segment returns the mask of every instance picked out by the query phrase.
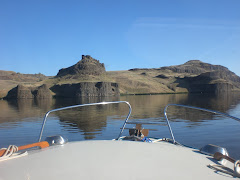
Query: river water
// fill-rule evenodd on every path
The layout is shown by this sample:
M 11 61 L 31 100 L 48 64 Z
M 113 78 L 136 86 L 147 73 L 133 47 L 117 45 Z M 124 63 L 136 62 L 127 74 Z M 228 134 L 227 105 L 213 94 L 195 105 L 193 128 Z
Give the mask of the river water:
M 43 118 L 46 112 L 52 109 L 72 105 L 90 103 L 105 101 L 128 101 L 131 105 L 133 110 L 129 121 L 136 121 L 144 124 L 142 126 L 146 129 L 150 129 L 149 136 L 154 137 L 171 137 L 166 124 L 163 113 L 164 108 L 167 104 L 172 103 L 188 105 L 215 110 L 235 116 L 240 118 L 240 93 L 232 93 L 230 94 L 213 95 L 205 94 L 178 94 L 156 95 L 144 95 L 112 97 L 73 99 L 52 99 L 38 100 L 30 99 L 6 101 L 1 99 L 0 104 L 0 148 L 8 146 L 9 144 L 22 145 L 32 143 L 38 140 L 39 135 Z M 128 113 L 128 106 L 125 104 L 115 104 L 111 105 L 97 106 L 79 108 L 51 113 L 46 123 L 43 135 L 43 140 L 48 136 L 59 134 L 65 136 L 71 141 L 99 139 L 110 139 L 117 138 L 124 120 Z M 187 110 L 181 107 L 169 107 L 169 117 L 175 138 L 178 142 L 199 148 L 207 144 L 213 144 L 226 147 L 232 157 L 240 159 L 240 122 L 208 113 L 203 113 L 196 110 Z M 127 127 L 131 128 L 136 125 L 128 123 Z M 154 122 L 159 124 L 156 125 L 144 123 Z M 125 130 L 123 135 L 127 135 L 129 130 Z

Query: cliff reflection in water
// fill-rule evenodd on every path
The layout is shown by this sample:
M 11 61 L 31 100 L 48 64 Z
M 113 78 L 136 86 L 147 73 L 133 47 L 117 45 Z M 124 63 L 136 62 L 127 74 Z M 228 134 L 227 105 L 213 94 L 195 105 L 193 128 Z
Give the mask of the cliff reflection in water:
M 236 94 L 212 95 L 195 95 L 181 94 L 175 95 L 171 94 L 167 95 L 137 96 L 125 96 L 121 97 L 121 100 L 129 101 L 133 109 L 131 119 L 137 120 L 152 121 L 159 121 L 165 124 L 165 121 L 163 111 L 165 106 L 170 103 L 182 104 L 195 106 L 215 110 L 226 113 L 240 102 L 240 94 L 234 93 Z M 98 106 L 89 107 L 79 110 L 71 110 L 67 112 L 62 111 L 62 112 L 57 113 L 57 115 L 64 126 L 71 126 L 79 129 L 83 134 L 85 139 L 91 139 L 95 138 L 97 134 L 101 134 L 101 132 L 107 125 L 107 119 L 114 116 L 120 119 L 124 119 L 128 112 L 128 110 L 125 105 L 119 104 L 121 105 L 116 104 L 112 105 Z M 215 118 L 214 114 L 210 113 L 203 113 L 197 110 L 192 110 L 184 108 L 175 107 L 171 107 L 169 112 L 171 121 L 181 121 L 183 118 L 187 127 L 197 126 L 201 126 L 201 123 L 207 120 L 214 120 Z M 103 101 L 103 99 L 96 99 L 92 98 L 87 100 L 79 99 L 77 104 L 89 103 Z M 105 101 L 109 101 L 109 99 L 105 99 Z M 116 98 L 115 98 L 114 100 L 120 100 Z M 61 104 L 59 101 L 57 104 Z M 112 122 L 115 119 L 111 119 Z
M 227 114 L 229 110 L 234 108 L 238 104 L 240 103 L 240 93 L 231 93 L 229 94 L 220 94 L 216 95 L 210 94 L 175 94 L 163 95 L 141 96 L 126 96 L 121 98 L 125 100 L 129 101 L 133 108 L 133 113 L 132 117 L 135 119 L 154 118 L 164 117 L 164 113 L 164 109 L 167 104 L 180 104 L 187 105 L 204 108 L 219 111 Z M 178 107 L 174 107 L 170 106 L 168 110 L 170 115 L 172 116 L 172 120 L 177 119 L 183 119 L 187 120 L 191 122 L 200 122 L 205 119 L 209 120 L 213 119 L 213 114 L 205 113 L 201 117 L 202 112 L 198 110 L 194 110 Z M 164 121 L 166 120 L 163 118 L 159 118 Z
M 240 94 L 238 93 L 232 93 L 230 94 L 223 94 L 213 95 L 207 94 L 203 95 L 195 94 L 196 95 L 189 94 L 187 99 L 186 102 L 180 103 L 181 104 L 194 106 L 217 111 L 224 113 L 229 113 L 229 110 L 233 109 L 240 101 Z M 170 119 L 173 121 L 179 121 L 184 120 L 188 123 L 187 127 L 197 126 L 201 126 L 201 122 L 205 122 L 211 120 L 217 120 L 223 118 L 221 115 L 216 115 L 212 113 L 202 111 L 198 110 L 190 109 L 182 107 L 173 106 L 172 108 L 171 105 L 168 109 L 168 114 L 170 115 Z
M 16 127 L 22 122 L 36 122 L 41 123 L 45 113 L 50 110 L 56 108 L 79 104 L 84 104 L 105 101 L 129 101 L 133 109 L 131 119 L 137 120 L 156 121 L 165 122 L 163 111 L 165 106 L 170 103 L 190 105 L 215 110 L 222 112 L 228 113 L 229 110 L 234 108 L 240 101 L 240 93 L 233 93 L 229 94 L 212 95 L 202 94 L 178 94 L 156 95 L 127 96 L 115 97 L 94 97 L 75 99 L 39 99 L 41 100 L 33 99 L 21 99 L 13 101 L 0 100 L 0 129 Z M 73 133 L 79 132 L 83 135 L 85 139 L 93 139 L 100 136 L 105 130 L 109 122 L 112 122 L 119 119 L 124 119 L 128 113 L 127 105 L 121 104 L 113 104 L 115 105 L 94 106 L 90 107 L 80 108 L 53 113 L 51 114 L 58 120 L 61 127 L 66 131 Z M 210 120 L 214 119 L 213 114 L 205 114 L 201 117 L 198 112 L 192 111 L 182 108 L 178 108 L 170 107 L 169 111 L 171 115 L 171 121 L 177 121 L 180 119 L 186 119 L 186 126 L 201 126 L 201 123 L 206 120 Z M 116 124 L 119 125 L 117 130 L 118 132 L 122 124 Z
M 72 131 L 72 127 L 74 128 L 78 128 L 80 132 L 83 132 L 84 139 L 95 139 L 97 134 L 101 134 L 103 130 L 107 125 L 107 121 L 109 116 L 114 116 L 121 115 L 125 114 L 125 118 L 127 115 L 127 111 L 126 110 L 128 110 L 127 105 L 123 104 L 113 104 L 111 105 L 100 105 L 84 107 L 74 108 L 76 109 L 65 110 L 57 112 L 56 113 L 60 121 L 62 126 L 64 126 L 66 130 Z M 124 111 L 120 113 L 119 108 L 121 106 L 126 106 L 122 108 L 125 110 Z M 94 101 L 90 101 L 91 104 Z M 85 103 L 80 103 L 83 104 Z
M 9 100 L 11 101 L 1 100 L 0 103 L 0 127 L 2 123 L 20 122 L 23 121 L 34 121 L 45 113 L 51 109 L 52 109 L 54 103 L 55 103 L 53 99 L 43 99 L 39 100 L 35 99 L 19 99 L 17 100 Z
M 56 112 L 55 114 L 58 118 L 62 127 L 67 131 L 71 133 L 79 133 L 86 139 L 94 139 L 102 134 L 107 125 L 107 120 L 109 116 L 125 115 L 125 118 L 128 112 L 127 105 L 121 104 L 113 104 L 111 105 L 98 105 L 94 106 L 82 107 L 66 110 Z M 85 97 L 87 98 L 65 99 L 56 99 L 55 108 L 63 107 L 68 106 L 79 104 L 86 104 L 99 102 L 118 101 L 120 100 L 119 97 Z M 119 106 L 123 106 L 123 110 L 119 112 Z

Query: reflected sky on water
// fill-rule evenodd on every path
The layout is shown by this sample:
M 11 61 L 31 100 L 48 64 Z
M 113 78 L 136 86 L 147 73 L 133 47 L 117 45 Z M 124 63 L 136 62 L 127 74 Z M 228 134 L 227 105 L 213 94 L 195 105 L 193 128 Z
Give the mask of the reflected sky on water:
M 0 101 L 0 148 L 8 146 L 10 144 L 21 145 L 36 142 L 39 135 L 43 118 L 46 112 L 52 109 L 73 105 L 91 103 L 105 101 L 129 101 L 133 110 L 129 121 L 148 122 L 156 122 L 160 125 L 143 125 L 144 128 L 151 129 L 149 136 L 158 137 L 170 137 L 165 121 L 163 113 L 164 108 L 167 104 L 171 103 L 189 105 L 218 111 L 238 117 L 240 117 L 240 93 L 232 93 L 230 94 L 215 95 L 203 94 L 177 94 L 155 95 L 124 96 L 118 97 L 106 97 L 98 98 L 94 97 L 79 99 L 47 99 L 41 100 L 27 99 L 7 101 L 3 100 Z M 110 105 L 86 107 L 51 113 L 46 124 L 43 134 L 43 140 L 47 136 L 59 134 L 65 136 L 71 141 L 97 139 L 110 139 L 117 138 L 124 120 L 128 113 L 128 106 L 125 104 L 113 104 Z M 236 121 L 211 114 L 183 108 L 169 107 L 168 113 L 176 140 L 182 143 L 199 148 L 206 144 L 214 144 L 226 147 L 233 157 L 240 158 L 240 123 Z M 132 128 L 135 124 L 128 124 L 127 127 Z M 127 130 L 123 134 L 125 135 L 129 134 Z

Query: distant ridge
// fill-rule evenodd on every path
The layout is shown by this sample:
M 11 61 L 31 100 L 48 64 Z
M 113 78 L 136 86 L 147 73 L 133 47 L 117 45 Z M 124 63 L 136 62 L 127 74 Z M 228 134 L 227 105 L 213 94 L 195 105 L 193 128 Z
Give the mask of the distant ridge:
M 199 60 L 190 60 L 185 63 L 181 65 L 171 66 L 164 67 L 160 68 L 163 70 L 167 70 L 167 69 L 177 73 L 186 73 L 197 74 L 195 75 L 202 73 L 212 71 L 218 70 L 223 71 L 229 71 L 226 67 L 219 65 L 214 65 L 207 63 L 205 63 Z
M 211 71 L 218 70 L 229 71 L 228 68 L 225 67 L 220 65 L 214 65 L 200 61 L 201 60 L 190 60 L 185 63 L 180 65 L 166 66 L 158 68 L 137 68 L 129 69 L 129 71 L 147 70 L 159 70 L 161 71 L 168 70 L 175 73 L 186 73 L 198 75 L 202 73 Z
M 35 81 L 40 81 L 48 78 L 48 77 L 40 73 L 36 74 L 25 74 L 17 73 L 13 71 L 8 71 L 0 70 L 0 80 L 6 80 L 23 81 L 23 82 L 30 81 L 28 82 Z

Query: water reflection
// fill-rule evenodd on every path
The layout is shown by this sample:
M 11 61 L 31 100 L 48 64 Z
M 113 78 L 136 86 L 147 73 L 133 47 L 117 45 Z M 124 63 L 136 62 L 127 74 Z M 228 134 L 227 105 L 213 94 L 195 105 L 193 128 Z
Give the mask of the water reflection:
M 54 100 L 50 99 L 35 100 L 33 99 L 20 99 L 18 100 L 13 100 L 9 101 L 3 100 L 0 101 L 0 124 L 5 123 L 17 122 L 22 121 L 35 121 L 35 119 L 33 118 L 40 117 L 41 117 L 43 113 L 45 113 L 53 107 Z
M 231 109 L 237 105 L 240 101 L 240 93 L 236 92 L 234 93 L 226 93 L 214 95 L 210 94 L 202 94 L 204 95 L 198 94 L 194 94 L 196 95 L 190 94 L 188 95 L 188 99 L 186 103 L 184 104 L 189 105 L 210 109 L 226 113 Z
M 79 104 L 84 104 L 105 101 L 117 101 L 121 100 L 130 102 L 133 110 L 131 119 L 135 119 L 156 118 L 163 117 L 163 110 L 166 105 L 170 103 L 189 105 L 210 109 L 226 113 L 231 109 L 233 109 L 240 101 L 240 93 L 233 93 L 229 94 L 216 95 L 200 94 L 179 94 L 157 95 L 133 96 L 111 97 L 94 97 L 74 99 L 21 99 L 13 101 L 0 100 L 0 123 L 4 123 L 18 121 L 25 121 L 30 117 L 42 117 L 49 110 L 61 107 Z M 126 112 L 126 108 L 123 106 L 119 106 L 115 104 L 110 106 L 98 106 L 94 107 L 93 113 L 89 114 L 88 111 L 83 111 L 83 117 L 87 120 L 91 121 L 86 129 L 99 129 L 94 127 L 92 128 L 89 126 L 94 126 L 95 123 L 92 123 L 92 120 L 97 114 L 100 118 L 102 114 L 106 114 L 108 113 L 112 114 L 119 115 Z M 195 113 L 185 109 L 173 108 L 173 113 L 176 115 L 181 114 L 185 114 L 185 118 L 190 121 L 199 121 L 206 119 L 212 118 L 210 117 L 200 117 Z M 71 118 L 71 112 L 66 113 L 58 113 L 55 115 L 59 116 L 60 121 L 66 121 L 76 123 L 78 122 L 78 126 L 81 130 L 80 125 L 81 121 L 73 119 L 77 117 L 81 117 L 79 114 Z
M 46 112 L 52 109 L 67 106 L 79 104 L 83 104 L 106 101 L 117 101 L 121 100 L 130 102 L 133 110 L 131 119 L 147 119 L 149 118 L 158 120 L 162 120 L 164 107 L 170 103 L 189 105 L 210 109 L 226 113 L 231 109 L 233 109 L 240 101 L 240 93 L 233 93 L 229 94 L 216 95 L 202 94 L 179 94 L 157 95 L 130 96 L 114 97 L 94 97 L 74 99 L 21 99 L 13 101 L 0 100 L 0 124 L 4 123 L 20 121 L 29 121 L 29 117 L 33 120 L 37 117 L 43 117 Z M 79 110 L 77 115 L 72 115 L 75 110 L 66 112 L 60 112 L 56 114 L 61 122 L 68 122 L 68 125 L 72 123 L 72 126 L 79 127 L 80 131 L 89 132 L 92 130 L 99 130 L 100 124 L 106 125 L 106 114 L 120 116 L 127 113 L 126 107 L 115 104 L 110 106 L 95 106 L 92 112 L 87 110 L 80 112 Z M 171 110 L 173 117 L 181 114 L 185 116 L 181 118 L 184 119 L 195 122 L 200 122 L 206 119 L 213 119 L 212 114 L 210 114 L 203 116 L 199 116 L 199 113 L 182 108 L 171 108 Z M 96 116 L 99 122 L 98 123 L 93 120 Z M 80 120 L 81 116 L 84 120 Z M 85 128 L 82 124 L 86 124 Z M 88 121 L 88 123 L 83 122 Z
M 133 110 L 132 114 L 132 118 L 135 119 L 155 118 L 159 119 L 159 117 L 163 117 L 163 111 L 165 106 L 170 103 L 176 103 L 181 104 L 187 101 L 188 97 L 188 95 L 186 94 L 168 94 L 164 95 L 151 95 L 145 96 L 147 95 L 137 96 L 125 96 L 120 99 L 130 102 L 131 105 Z
M 56 114 L 59 118 L 60 122 L 65 126 L 77 127 L 80 131 L 81 132 L 83 132 L 84 138 L 85 139 L 94 139 L 96 134 L 100 134 L 103 128 L 106 127 L 107 121 L 107 112 L 109 111 L 107 106 L 93 106 L 91 107 L 84 107 L 76 109 L 71 110 L 67 110 L 56 112 Z M 71 127 L 66 129 L 71 131 Z
M 83 104 L 107 101 L 129 101 L 133 110 L 130 120 L 146 121 L 151 122 L 161 122 L 165 123 L 163 112 L 165 106 L 170 103 L 189 105 L 210 109 L 226 113 L 234 113 L 234 115 L 240 117 L 240 112 L 237 111 L 240 109 L 240 93 L 233 93 L 229 94 L 220 94 L 216 95 L 204 94 L 178 94 L 156 95 L 129 96 L 113 97 L 93 97 L 74 99 L 40 99 L 36 100 L 32 99 L 21 99 L 17 101 L 10 101 L 0 100 L 0 147 L 8 145 L 10 141 L 13 144 L 19 144 L 30 143 L 37 140 L 41 125 L 42 120 L 46 112 L 52 109 L 79 104 Z M 68 110 L 52 113 L 47 121 L 46 128 L 44 132 L 45 136 L 49 135 L 60 134 L 66 135 L 70 140 L 93 139 L 109 139 L 116 138 L 116 134 L 118 134 L 122 125 L 123 121 L 128 113 L 128 109 L 126 105 L 122 104 L 112 104 L 114 105 L 96 106 Z M 193 143 L 197 141 L 193 140 L 192 133 L 202 138 L 210 123 L 215 127 L 215 123 L 221 124 L 224 128 L 220 127 L 221 131 L 230 134 L 231 132 L 224 129 L 226 125 L 230 125 L 235 133 L 234 138 L 239 135 L 237 129 L 237 124 L 231 124 L 227 121 L 219 121 L 218 117 L 208 113 L 201 115 L 202 113 L 181 108 L 176 108 L 172 107 L 169 111 L 171 121 L 177 135 L 183 134 L 188 136 L 188 142 Z M 169 135 L 167 127 L 157 127 L 158 130 Z M 234 146 L 232 142 L 228 147 L 240 148 Z M 145 128 L 155 129 L 156 127 L 149 126 Z M 216 143 L 218 137 L 214 135 Z M 213 128 L 210 131 L 219 131 Z M 192 134 L 187 134 L 189 130 Z M 160 134 L 152 134 L 158 136 Z M 17 138 L 19 142 L 15 142 Z M 236 138 L 234 141 L 239 141 Z M 209 139 L 207 135 L 205 137 Z

